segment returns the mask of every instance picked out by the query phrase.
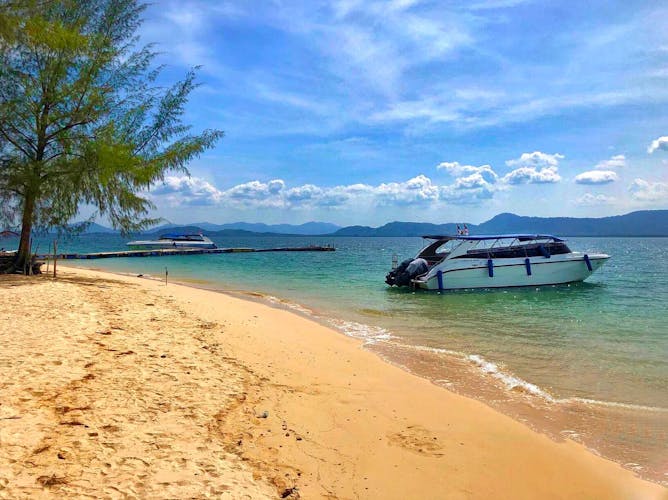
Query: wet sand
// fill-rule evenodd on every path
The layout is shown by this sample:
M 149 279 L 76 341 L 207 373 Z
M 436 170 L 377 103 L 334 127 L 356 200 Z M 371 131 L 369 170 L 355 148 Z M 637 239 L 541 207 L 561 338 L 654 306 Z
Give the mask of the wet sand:
M 666 490 L 566 439 L 557 442 L 474 400 L 459 396 L 387 363 L 361 347 L 361 343 L 288 311 L 214 292 L 143 279 L 62 267 L 59 279 L 0 277 L 0 498 L 87 496 L 197 498 L 210 496 L 236 498 L 489 498 L 667 498 Z

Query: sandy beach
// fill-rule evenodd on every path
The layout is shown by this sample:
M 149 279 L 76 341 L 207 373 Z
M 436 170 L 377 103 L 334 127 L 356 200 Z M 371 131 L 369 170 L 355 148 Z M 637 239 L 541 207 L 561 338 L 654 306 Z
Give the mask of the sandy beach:
M 448 391 L 385 362 L 352 339 L 291 312 L 258 302 L 175 284 L 92 271 L 59 267 L 59 278 L 0 276 L 0 498 L 58 497 L 153 498 L 531 498 L 668 498 L 665 487 L 639 479 L 631 472 L 567 439 L 557 442 L 478 402 Z

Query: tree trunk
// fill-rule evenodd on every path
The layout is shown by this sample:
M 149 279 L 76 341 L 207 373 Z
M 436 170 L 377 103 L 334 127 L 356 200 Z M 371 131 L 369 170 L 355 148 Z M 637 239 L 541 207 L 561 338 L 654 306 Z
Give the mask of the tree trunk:
M 23 208 L 22 225 L 21 233 L 18 251 L 15 262 L 15 270 L 23 270 L 31 265 L 31 250 L 30 246 L 33 221 L 35 206 L 35 196 L 30 192 L 26 195 Z

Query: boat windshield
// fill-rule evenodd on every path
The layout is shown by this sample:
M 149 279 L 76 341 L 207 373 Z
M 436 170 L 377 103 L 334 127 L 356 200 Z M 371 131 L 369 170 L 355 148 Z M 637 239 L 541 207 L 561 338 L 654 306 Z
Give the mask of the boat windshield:
M 453 249 L 460 245 L 462 241 L 454 239 L 449 239 L 445 240 L 437 240 L 421 250 L 417 257 L 425 259 L 430 266 L 441 261 L 451 253 Z

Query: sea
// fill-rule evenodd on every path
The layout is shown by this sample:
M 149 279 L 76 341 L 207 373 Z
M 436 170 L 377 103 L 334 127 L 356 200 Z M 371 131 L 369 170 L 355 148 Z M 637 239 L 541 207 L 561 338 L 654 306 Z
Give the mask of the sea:
M 585 282 L 579 284 L 494 290 L 431 292 L 387 287 L 383 280 L 394 259 L 402 260 L 415 255 L 424 244 L 420 237 L 257 236 L 212 238 L 219 247 L 263 248 L 332 245 L 336 252 L 231 253 L 227 254 L 66 261 L 67 265 L 138 275 L 182 283 L 233 294 L 296 312 L 362 341 L 365 347 L 384 359 L 448 389 L 479 400 L 557 440 L 572 439 L 651 480 L 668 485 L 668 238 L 569 238 L 571 250 L 608 253 L 612 258 Z M 89 234 L 58 241 L 58 252 L 94 252 L 126 249 L 126 240 L 115 234 Z M 53 237 L 37 237 L 34 244 L 38 253 L 45 253 Z M 17 242 L 4 239 L 0 246 L 15 248 Z

